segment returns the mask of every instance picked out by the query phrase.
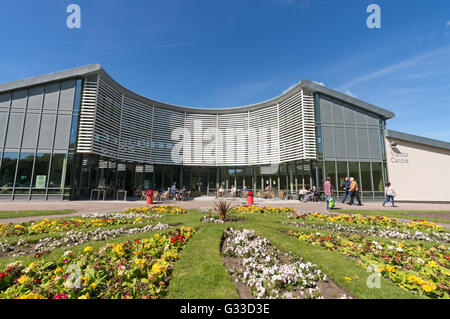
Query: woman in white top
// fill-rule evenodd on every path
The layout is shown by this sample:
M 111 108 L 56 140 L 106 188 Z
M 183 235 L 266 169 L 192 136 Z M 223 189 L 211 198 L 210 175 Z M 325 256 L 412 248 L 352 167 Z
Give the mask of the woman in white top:
M 231 191 L 231 196 L 234 197 L 236 196 L 236 187 L 233 185 L 232 184 Z
M 385 195 L 386 199 L 383 204 L 384 207 L 386 203 L 390 201 L 392 201 L 392 207 L 395 207 L 394 200 L 394 196 L 396 196 L 396 193 L 392 186 L 390 182 L 387 182 L 385 188 Z

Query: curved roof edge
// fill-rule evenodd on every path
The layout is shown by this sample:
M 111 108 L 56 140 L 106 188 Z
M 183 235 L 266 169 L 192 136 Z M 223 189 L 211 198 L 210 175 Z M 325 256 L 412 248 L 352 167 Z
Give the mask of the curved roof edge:
M 448 142 L 428 138 L 410 134 L 396 131 L 392 130 L 388 129 L 390 130 L 385 130 L 385 135 L 388 139 L 389 138 L 397 139 L 406 141 L 425 145 L 443 149 L 450 150 L 450 143 Z
M 201 108 L 182 106 L 156 101 L 140 95 L 122 86 L 116 81 L 104 70 L 100 64 L 92 64 L 66 70 L 2 84 L 0 84 L 0 93 L 46 83 L 51 82 L 97 74 L 99 74 L 108 80 L 109 84 L 113 85 L 116 89 L 144 103 L 151 103 L 169 109 L 180 111 L 188 111 L 207 114 L 216 113 L 229 113 L 249 111 L 275 105 L 299 92 L 302 88 L 317 93 L 329 96 L 370 112 L 381 116 L 385 119 L 393 118 L 395 114 L 391 112 L 355 98 L 307 80 L 303 79 L 296 85 L 278 96 L 271 99 L 253 104 L 243 106 L 224 108 Z

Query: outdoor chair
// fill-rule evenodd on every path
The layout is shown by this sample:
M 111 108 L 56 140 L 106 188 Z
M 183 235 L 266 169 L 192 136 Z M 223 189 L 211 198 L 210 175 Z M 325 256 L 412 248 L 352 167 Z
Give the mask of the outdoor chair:
M 141 196 L 140 200 L 143 201 L 141 200 L 146 200 L 147 198 L 146 192 L 145 191 L 141 191 Z
M 170 198 L 170 191 L 169 193 L 168 191 L 160 195 L 160 200 L 169 200 Z

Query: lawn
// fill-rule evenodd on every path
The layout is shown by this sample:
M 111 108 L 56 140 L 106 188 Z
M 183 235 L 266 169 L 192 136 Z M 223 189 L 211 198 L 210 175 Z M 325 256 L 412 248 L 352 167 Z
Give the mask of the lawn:
M 33 252 L 14 257 L 4 252 L 0 260 L 0 273 L 4 272 L 8 264 L 20 260 L 25 265 L 37 262 L 47 265 L 61 258 L 65 251 L 70 250 L 75 256 L 87 254 L 84 249 L 91 246 L 95 256 L 97 251 L 103 251 L 106 244 L 113 243 L 117 245 L 126 241 L 147 240 L 155 236 L 163 236 L 183 226 L 192 227 L 195 231 L 179 252 L 178 257 L 173 261 L 173 269 L 165 281 L 169 281 L 166 294 L 155 292 L 158 298 L 181 299 L 198 299 L 202 298 L 223 299 L 236 299 L 240 297 L 237 286 L 231 280 L 230 272 L 225 266 L 221 250 L 224 232 L 228 228 L 254 230 L 256 235 L 267 239 L 275 247 L 283 252 L 289 252 L 295 258 L 301 258 L 305 261 L 315 264 L 341 289 L 354 298 L 385 299 L 413 299 L 421 297 L 412 290 L 408 290 L 401 287 L 393 280 L 384 276 L 380 277 L 380 288 L 368 288 L 367 279 L 372 274 L 359 264 L 358 258 L 348 257 L 338 251 L 331 251 L 319 245 L 312 245 L 287 234 L 291 230 L 314 234 L 317 230 L 301 226 L 293 227 L 285 212 L 278 214 L 266 213 L 243 213 L 235 212 L 231 215 L 245 219 L 238 222 L 213 223 L 201 222 L 202 217 L 206 214 L 195 210 L 191 210 L 183 214 L 164 214 L 160 217 L 149 219 L 136 218 L 113 224 L 106 224 L 98 227 L 80 229 L 80 234 L 86 234 L 84 242 L 72 244 L 69 248 L 63 246 L 48 250 L 37 258 Z M 13 233 L 0 239 L 0 257 L 1 255 L 2 243 L 15 245 L 19 240 L 34 246 L 40 240 L 60 240 L 68 232 L 51 228 L 50 232 L 20 236 Z M 414 240 L 401 240 L 406 245 L 421 245 L 426 249 L 439 245 L 449 247 L 448 242 L 422 242 Z M 121 235 L 106 237 L 92 232 L 96 229 L 103 231 L 122 231 Z M 346 235 L 331 229 L 319 229 L 326 236 Z M 164 224 L 166 228 L 159 230 L 140 232 L 145 227 L 153 227 L 159 223 Z M 368 238 L 387 244 L 391 239 L 374 236 Z M 447 268 L 447 277 L 442 284 L 449 286 L 450 273 Z M 132 265 L 137 257 L 129 254 L 129 261 Z M 67 224 L 70 218 L 62 218 L 63 224 Z M 148 285 L 148 280 L 143 277 L 142 282 Z M 362 229 L 368 229 L 368 225 L 360 225 Z M 132 228 L 136 233 L 126 233 Z M 0 296 L 3 288 L 0 280 Z M 152 269 L 151 264 L 148 271 L 150 275 Z M 326 227 L 325 223 L 316 223 Z M 377 213 L 369 212 L 372 216 Z
M 59 215 L 62 214 L 68 214 L 76 212 L 73 210 L 25 210 L 23 211 L 0 211 L 0 219 L 15 218 L 25 217 L 36 216 Z

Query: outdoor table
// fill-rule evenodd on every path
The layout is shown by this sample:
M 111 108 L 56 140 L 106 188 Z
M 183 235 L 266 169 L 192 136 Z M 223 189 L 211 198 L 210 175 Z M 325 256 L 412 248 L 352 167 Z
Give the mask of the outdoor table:
M 119 193 L 122 193 L 125 201 L 127 200 L 127 191 L 125 190 L 117 190 L 116 195 L 116 199 L 117 201 L 119 197 Z
M 104 194 L 103 195 L 103 200 L 105 200 L 106 196 L 106 190 L 104 189 L 92 189 L 91 192 L 90 200 L 92 200 L 93 194 L 95 192 L 97 192 L 97 200 L 100 200 L 100 193 Z

